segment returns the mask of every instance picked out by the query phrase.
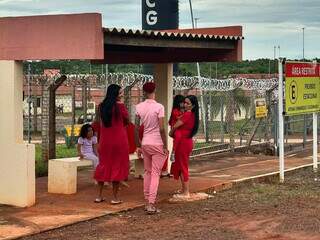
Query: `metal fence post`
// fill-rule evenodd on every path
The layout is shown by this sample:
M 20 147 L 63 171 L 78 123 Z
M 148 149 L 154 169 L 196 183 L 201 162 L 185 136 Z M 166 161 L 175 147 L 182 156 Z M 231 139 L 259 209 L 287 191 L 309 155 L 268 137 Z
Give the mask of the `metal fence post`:
M 205 113 L 205 123 L 206 121 L 205 128 L 206 126 L 205 135 L 205 140 L 208 144 L 209 140 L 209 112 L 208 101 L 209 103 L 208 98 L 209 98 L 208 93 L 204 92 L 205 96 L 204 97 L 205 103 L 204 107 Z
M 72 113 L 72 117 L 71 132 L 71 145 L 72 147 L 75 143 L 74 142 L 74 138 L 75 134 L 74 130 L 76 122 L 76 109 L 75 102 L 76 88 L 75 83 L 72 87 L 72 105 L 71 103 L 72 111 L 71 109 Z
M 304 114 L 303 119 L 303 128 L 304 126 L 303 133 L 303 148 L 307 147 L 306 146 L 307 136 L 307 123 L 306 114 Z
M 38 131 L 37 124 L 38 121 L 37 120 L 38 115 L 37 110 L 37 96 L 34 96 L 33 99 L 33 132 L 37 132 Z
M 313 169 L 315 173 L 318 171 L 318 146 L 317 141 L 318 143 L 318 122 L 317 113 L 313 113 Z
M 42 142 L 41 146 L 42 150 L 42 160 L 45 164 L 48 160 L 49 158 L 49 98 L 50 92 L 48 88 L 48 86 L 47 86 L 43 88 L 42 95 L 42 100 L 41 127 Z
M 87 83 L 85 82 L 83 82 L 82 88 L 82 92 L 83 96 L 82 101 L 83 112 L 84 118 L 84 123 L 87 122 L 87 99 L 88 101 L 87 96 Z
M 277 101 L 274 106 L 274 144 L 277 155 L 278 155 L 278 147 L 279 143 L 278 134 L 278 128 L 279 130 L 278 125 L 278 101 Z
M 284 81 L 283 80 L 283 67 L 284 61 L 283 59 L 279 59 L 279 80 L 278 85 L 279 83 L 278 90 L 278 105 L 279 135 L 279 165 L 280 179 L 280 183 L 284 183 L 284 166 L 285 168 L 284 159 L 284 118 L 283 111 L 284 113 L 283 106 L 283 98 L 284 100 L 283 92 L 284 94 L 283 85 Z
M 235 135 L 235 131 L 234 120 L 235 122 L 234 115 L 235 110 L 234 107 L 234 90 L 230 90 L 232 91 L 228 91 L 228 103 L 227 116 L 228 114 L 227 120 L 226 118 L 229 127 L 228 128 L 229 132 L 230 148 L 233 153 L 235 145 L 234 133 Z
M 220 124 L 221 122 L 220 127 L 221 139 L 221 143 L 224 143 L 224 101 L 223 97 L 220 97 L 220 105 L 221 119 Z

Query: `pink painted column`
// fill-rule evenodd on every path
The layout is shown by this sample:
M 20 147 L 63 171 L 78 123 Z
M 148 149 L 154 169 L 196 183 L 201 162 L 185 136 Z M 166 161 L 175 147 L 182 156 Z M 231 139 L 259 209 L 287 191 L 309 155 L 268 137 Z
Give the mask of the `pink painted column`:
M 0 123 L 0 152 L 1 156 L 0 167 L 0 204 L 6 204 L 21 207 L 25 207 L 32 206 L 35 202 L 35 147 L 31 144 L 23 144 L 23 73 L 22 62 L 14 61 L 0 61 L 0 80 L 1 84 L 0 93 L 0 110 L 1 114 Z

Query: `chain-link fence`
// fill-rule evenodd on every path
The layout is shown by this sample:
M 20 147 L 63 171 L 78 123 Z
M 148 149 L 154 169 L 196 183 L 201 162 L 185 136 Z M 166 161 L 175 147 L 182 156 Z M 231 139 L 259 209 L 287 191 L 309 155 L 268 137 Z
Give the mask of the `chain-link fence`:
M 174 93 L 191 94 L 198 96 L 201 114 L 199 131 L 195 138 L 195 148 L 210 148 L 210 151 L 228 148 L 234 149 L 240 146 L 247 146 L 260 143 L 270 143 L 277 147 L 277 78 L 261 79 L 235 78 L 221 79 L 213 79 L 193 77 L 174 77 Z M 24 120 L 25 140 L 41 143 L 53 133 L 56 143 L 68 143 L 68 136 L 77 135 L 77 126 L 87 122 L 92 122 L 95 116 L 96 107 L 104 98 L 107 85 L 113 83 L 123 86 L 125 94 L 124 101 L 128 109 L 132 122 L 134 122 L 135 105 L 143 100 L 142 85 L 148 81 L 153 81 L 153 76 L 133 73 L 108 73 L 110 74 L 92 75 L 88 74 L 60 76 L 59 74 L 53 76 L 33 75 L 25 75 L 24 82 Z M 292 117 L 285 117 L 285 142 L 288 148 L 299 143 L 304 148 L 312 137 L 312 115 Z M 255 118 L 255 102 L 256 98 L 265 98 L 268 112 L 266 118 Z M 55 129 L 50 131 L 48 122 L 53 115 Z M 50 114 L 48 107 L 54 99 L 55 112 Z M 268 149 L 274 153 L 276 148 Z M 54 92 L 55 98 L 49 96 Z M 47 136 L 43 134 L 47 131 Z

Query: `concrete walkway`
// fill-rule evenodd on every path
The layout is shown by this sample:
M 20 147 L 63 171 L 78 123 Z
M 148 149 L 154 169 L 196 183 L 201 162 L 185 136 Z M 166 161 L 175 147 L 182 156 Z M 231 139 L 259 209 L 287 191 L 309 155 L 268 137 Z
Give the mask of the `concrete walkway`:
M 138 207 L 144 205 L 142 189 L 143 180 L 130 178 L 128 183 L 131 187 L 122 189 L 120 193 L 124 203 L 117 206 L 113 206 L 109 204 L 111 193 L 111 188 L 107 187 L 105 194 L 107 201 L 99 204 L 92 203 L 96 195 L 96 188 L 91 178 L 92 174 L 92 170 L 83 170 L 78 172 L 78 194 L 70 195 L 47 194 L 47 178 L 37 178 L 37 204 L 30 208 L 21 209 L 8 206 L 0 205 L 0 240 L 5 239 L 11 239 L 23 236 L 37 233 L 91 219 L 101 216 Z M 233 183 L 260 175 L 269 174 L 275 174 L 278 170 L 278 159 L 270 156 L 225 153 L 212 157 L 205 157 L 193 160 L 190 166 L 191 179 L 190 181 L 192 191 L 197 192 L 212 189 L 218 191 L 222 189 L 231 187 Z M 288 156 L 285 159 L 286 170 L 298 167 L 312 164 L 312 153 L 310 149 L 306 151 Z M 159 201 L 168 200 L 172 194 L 179 186 L 178 182 L 171 179 L 165 178 L 161 180 L 159 191 Z

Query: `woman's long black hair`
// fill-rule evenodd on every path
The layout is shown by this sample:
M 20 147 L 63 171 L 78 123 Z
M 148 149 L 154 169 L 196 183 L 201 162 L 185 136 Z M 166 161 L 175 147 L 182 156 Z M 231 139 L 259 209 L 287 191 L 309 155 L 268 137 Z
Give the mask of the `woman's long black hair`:
M 103 101 L 100 106 L 100 111 L 101 119 L 105 127 L 109 127 L 111 126 L 113 110 L 114 109 L 115 116 L 116 118 L 119 117 L 119 109 L 116 103 L 118 99 L 119 93 L 121 88 L 119 85 L 115 84 L 110 84 L 112 85 L 109 85 L 105 99 Z
M 175 96 L 173 100 L 173 103 L 172 110 L 175 109 L 179 109 L 180 111 L 181 106 L 180 104 L 184 102 L 185 98 L 183 95 L 178 94 L 178 95 Z M 173 115 L 172 117 L 172 112 L 169 120 L 169 123 L 171 123 Z
M 190 135 L 190 139 L 191 138 L 196 135 L 197 132 L 199 127 L 199 106 L 198 102 L 197 97 L 193 95 L 188 95 L 190 96 L 185 97 L 189 99 L 192 104 L 193 108 L 192 107 L 192 112 L 193 112 L 195 117 L 195 121 L 194 126 Z

